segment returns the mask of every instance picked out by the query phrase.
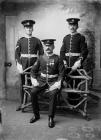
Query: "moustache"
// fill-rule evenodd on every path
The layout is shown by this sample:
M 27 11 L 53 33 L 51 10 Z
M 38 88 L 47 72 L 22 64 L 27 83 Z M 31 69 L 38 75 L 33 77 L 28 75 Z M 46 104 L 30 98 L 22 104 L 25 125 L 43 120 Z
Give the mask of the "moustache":
M 46 51 L 49 51 L 51 49 L 46 49 Z
M 71 28 L 72 31 L 74 28 Z

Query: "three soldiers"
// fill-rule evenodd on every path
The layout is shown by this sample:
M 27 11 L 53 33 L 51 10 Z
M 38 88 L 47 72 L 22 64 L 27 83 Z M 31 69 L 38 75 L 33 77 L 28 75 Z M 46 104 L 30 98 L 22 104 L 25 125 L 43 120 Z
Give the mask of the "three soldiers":
M 23 70 L 26 68 L 30 66 L 32 66 L 31 73 L 31 79 L 33 87 L 31 94 L 31 99 L 33 111 L 34 116 L 30 119 L 30 123 L 34 123 L 40 119 L 39 106 L 38 101 L 38 97 L 40 94 L 44 94 L 49 97 L 49 110 L 48 117 L 49 117 L 48 121 L 48 125 L 51 129 L 55 126 L 54 119 L 56 108 L 57 95 L 61 87 L 61 83 L 63 79 L 64 75 L 64 72 L 68 74 L 68 68 L 69 68 L 74 71 L 82 66 L 83 61 L 86 59 L 88 53 L 87 44 L 84 36 L 77 32 L 78 26 L 78 21 L 81 19 L 75 18 L 71 18 L 67 19 L 69 25 L 70 33 L 70 34 L 64 37 L 62 46 L 60 50 L 60 57 L 57 55 L 53 53 L 54 47 L 54 43 L 55 39 L 48 39 L 42 40 L 43 44 L 44 52 L 44 56 L 43 53 L 42 45 L 40 41 L 40 40 L 34 37 L 32 37 L 32 33 L 30 37 L 24 37 L 19 40 L 17 44 L 16 51 L 16 56 L 17 64 L 20 65 L 21 71 L 20 73 L 22 73 L 22 68 Z M 24 25 L 25 29 L 30 28 L 30 32 L 34 31 L 32 25 L 36 23 L 33 21 L 28 22 L 24 21 L 21 23 Z M 66 64 L 67 69 L 65 69 L 64 64 Z M 46 94 L 45 90 L 47 89 L 49 90 Z M 31 25 L 30 26 L 27 24 L 31 23 Z M 38 54 L 41 56 L 37 57 L 37 55 Z

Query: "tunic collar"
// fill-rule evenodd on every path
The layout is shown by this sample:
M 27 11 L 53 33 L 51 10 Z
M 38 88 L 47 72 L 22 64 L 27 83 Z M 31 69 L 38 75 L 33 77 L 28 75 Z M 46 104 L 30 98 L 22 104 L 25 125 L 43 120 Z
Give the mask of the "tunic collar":
M 54 55 L 54 53 L 50 53 L 52 54 L 44 54 L 49 57 Z
M 74 32 L 76 33 L 70 33 L 71 36 L 78 34 L 78 32 Z
M 32 38 L 32 34 L 31 36 L 25 35 L 24 36 L 24 37 L 30 39 L 28 38 Z

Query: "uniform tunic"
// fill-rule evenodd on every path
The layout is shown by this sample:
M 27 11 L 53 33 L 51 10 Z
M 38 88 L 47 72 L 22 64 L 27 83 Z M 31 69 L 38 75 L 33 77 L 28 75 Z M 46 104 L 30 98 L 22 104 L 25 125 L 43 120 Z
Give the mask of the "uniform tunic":
M 33 67 L 32 66 L 31 74 L 33 78 L 37 78 L 37 79 L 40 84 L 41 85 L 47 83 L 50 85 L 51 84 L 57 81 L 62 80 L 63 76 L 64 69 L 64 65 L 62 60 L 60 60 L 59 56 L 55 54 L 54 54 L 50 56 L 49 57 L 45 55 L 41 56 L 40 57 Z
M 23 37 L 19 39 L 17 43 L 15 53 L 15 57 L 16 61 L 22 65 L 23 70 L 33 65 L 35 62 L 38 56 L 38 55 L 42 55 L 43 53 L 43 48 L 41 42 L 38 38 L 34 37 L 29 38 Z
M 63 44 L 60 51 L 60 55 L 63 60 L 66 60 L 67 64 L 68 67 L 72 67 L 75 62 L 79 59 L 82 58 L 82 62 L 84 61 L 87 56 L 88 53 L 87 44 L 85 41 L 85 37 L 79 33 L 75 33 L 77 34 L 71 35 L 70 34 L 65 36 L 63 40 Z
M 38 38 L 34 37 L 29 38 L 23 37 L 19 39 L 16 46 L 15 55 L 16 62 L 17 62 L 22 65 L 23 70 L 24 70 L 29 67 L 31 66 L 36 62 L 38 55 L 42 55 L 44 53 L 43 48 L 41 42 Z M 25 84 L 25 77 L 23 73 L 19 75 L 21 75 L 21 84 L 20 88 L 21 100 L 21 105 L 23 102 L 24 94 L 22 86 Z

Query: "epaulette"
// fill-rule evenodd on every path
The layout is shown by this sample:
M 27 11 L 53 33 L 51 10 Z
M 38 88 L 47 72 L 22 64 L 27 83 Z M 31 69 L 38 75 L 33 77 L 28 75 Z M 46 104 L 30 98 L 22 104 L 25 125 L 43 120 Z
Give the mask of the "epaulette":
M 19 38 L 22 39 L 26 37 L 24 37 Z
M 68 35 L 64 36 L 64 39 L 70 36 L 70 34 L 66 34 Z
M 70 34 L 68 34 L 64 37 L 66 37 L 70 36 Z

